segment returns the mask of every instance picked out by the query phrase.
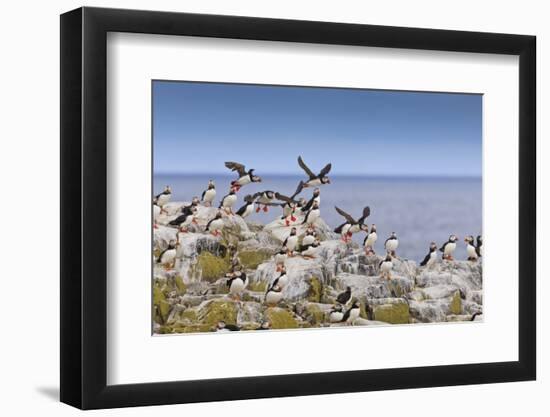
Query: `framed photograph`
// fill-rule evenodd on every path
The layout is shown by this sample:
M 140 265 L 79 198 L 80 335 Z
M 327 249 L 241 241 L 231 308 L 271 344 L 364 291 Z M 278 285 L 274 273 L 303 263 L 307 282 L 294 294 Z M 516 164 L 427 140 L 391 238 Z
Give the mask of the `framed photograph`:
M 530 36 L 226 16 L 91 8 L 81 8 L 61 15 L 61 243 L 61 401 L 83 409 L 180 403 L 531 380 L 536 377 L 535 37 Z

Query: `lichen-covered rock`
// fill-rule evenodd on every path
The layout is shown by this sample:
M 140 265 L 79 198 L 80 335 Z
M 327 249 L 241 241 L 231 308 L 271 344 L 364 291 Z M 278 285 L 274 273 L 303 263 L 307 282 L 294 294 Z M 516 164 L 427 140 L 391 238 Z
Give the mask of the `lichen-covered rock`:
M 214 281 L 225 275 L 230 269 L 230 263 L 228 259 L 216 256 L 208 252 L 202 252 L 198 257 L 198 262 L 197 262 L 199 269 L 201 272 L 201 279 L 209 281 Z
M 277 307 L 271 307 L 265 310 L 265 317 L 271 324 L 272 329 L 291 329 L 298 328 L 298 322 L 294 317 L 292 313 L 285 309 Z
M 409 305 L 404 299 L 380 299 L 373 306 L 373 316 L 374 320 L 387 323 L 396 324 L 405 324 L 409 323 L 410 316 L 409 315 Z
M 274 253 L 269 251 L 263 250 L 243 250 L 238 253 L 238 257 L 242 266 L 246 269 L 255 269 L 262 263 L 270 258 Z
M 216 299 L 214 300 L 207 301 L 201 304 L 198 309 L 198 319 L 203 325 L 215 326 L 219 321 L 223 321 L 228 324 L 237 325 L 237 318 L 238 310 L 237 303 L 228 299 Z

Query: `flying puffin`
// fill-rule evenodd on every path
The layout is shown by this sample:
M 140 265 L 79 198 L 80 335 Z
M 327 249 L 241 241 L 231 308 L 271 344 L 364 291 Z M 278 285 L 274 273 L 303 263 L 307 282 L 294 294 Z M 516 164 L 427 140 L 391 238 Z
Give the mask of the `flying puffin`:
M 449 240 L 443 244 L 440 250 L 443 254 L 443 259 L 449 260 L 453 260 L 453 256 L 452 255 L 454 251 L 456 248 L 456 243 L 458 239 L 456 235 L 450 235 Z
M 315 258 L 316 249 L 322 244 L 317 240 L 315 240 L 312 244 L 306 245 L 302 244 L 299 249 L 300 254 L 305 258 Z
M 266 212 L 268 211 L 268 206 L 273 204 L 272 203 L 273 199 L 275 199 L 275 192 L 268 190 L 262 192 L 258 192 L 253 195 L 253 198 L 259 206 L 256 208 L 256 212 L 259 212 L 261 209 L 261 205 L 263 205 L 263 211 Z
M 282 289 L 280 286 L 276 285 L 272 286 L 270 286 L 265 295 L 265 302 L 270 306 L 274 306 L 278 304 L 282 299 L 283 298 Z
M 162 209 L 165 204 L 169 202 L 171 197 L 172 193 L 171 189 L 169 185 L 166 185 L 164 191 L 154 197 L 154 200 L 156 200 L 156 204 Z
M 197 210 L 200 203 L 200 199 L 196 196 L 195 195 L 192 199 L 191 204 L 182 206 L 181 211 L 182 214 L 188 215 L 196 213 L 196 209 Z
M 339 294 L 336 299 L 337 303 L 344 305 L 346 305 L 349 301 L 351 298 L 351 287 L 349 286 L 347 286 L 345 291 Z
M 344 315 L 342 307 L 343 306 L 339 304 L 335 304 L 331 309 L 329 313 L 329 318 L 330 322 L 335 323 L 342 322 Z
M 315 188 L 313 192 L 312 197 L 307 202 L 303 208 L 304 213 L 305 212 L 311 209 L 312 206 L 314 202 L 317 202 L 319 206 L 321 201 L 320 196 L 320 188 Z M 303 182 L 301 182 L 301 183 L 303 187 Z
M 319 206 L 317 202 L 314 202 L 311 209 L 308 211 L 302 223 L 302 224 L 306 224 L 309 226 L 315 227 L 315 223 L 318 218 L 320 218 L 320 211 Z
M 175 267 L 175 263 L 177 252 L 177 247 L 179 246 L 179 242 L 175 240 L 171 240 L 167 248 L 161 252 L 157 258 L 156 263 L 160 264 L 167 269 L 169 268 L 173 269 Z M 170 267 L 166 268 L 167 264 Z
M 287 248 L 287 253 L 289 256 L 293 256 L 294 251 L 296 248 L 298 241 L 297 230 L 294 226 L 290 231 L 290 235 L 285 239 L 282 246 Z
M 237 171 L 239 178 L 231 182 L 231 187 L 235 192 L 239 191 L 241 187 L 250 183 L 263 181 L 260 176 L 254 175 L 254 169 L 249 169 L 247 172 L 244 165 L 236 162 L 225 162 L 225 166 L 233 171 Z
M 314 174 L 307 166 L 299 155 L 298 160 L 299 166 L 303 169 L 308 176 L 308 180 L 304 183 L 304 187 L 310 187 L 322 185 L 326 184 L 330 184 L 330 179 L 326 175 L 330 172 L 331 168 L 331 163 L 327 164 L 320 172 L 318 175 Z
M 391 278 L 391 271 L 393 267 L 392 259 L 392 255 L 388 252 L 385 259 L 383 260 L 379 263 L 379 269 L 381 278 L 386 277 L 389 281 Z
M 377 240 L 377 236 L 376 225 L 372 223 L 371 227 L 370 232 L 369 234 L 368 232 L 363 242 L 363 245 L 365 249 L 365 254 L 367 255 L 371 255 L 375 254 L 374 250 L 374 246 Z
M 345 322 L 348 324 L 352 325 L 357 318 L 359 317 L 360 313 L 360 307 L 358 304 L 357 300 L 355 300 L 350 308 L 345 312 L 341 321 L 341 322 Z
M 305 235 L 302 241 L 302 246 L 307 246 L 312 244 L 316 241 L 317 237 L 316 230 L 311 226 L 306 229 L 306 231 Z
M 364 225 L 364 221 L 370 214 L 370 207 L 368 206 L 364 207 L 362 215 L 359 219 L 356 220 L 347 213 L 336 206 L 335 207 L 336 211 L 342 216 L 346 219 L 346 222 L 339 226 L 333 231 L 336 233 L 341 233 L 343 242 L 347 243 L 351 240 L 353 233 L 356 233 L 362 230 L 368 232 L 368 225 Z
M 300 201 L 295 200 L 295 198 L 303 189 L 303 182 L 300 182 L 294 194 L 289 197 L 277 192 L 275 194 L 275 198 L 283 202 L 281 205 L 283 210 L 283 214 L 282 219 L 285 220 L 285 225 L 288 226 L 297 220 L 295 213 Z
M 474 246 L 474 240 L 473 236 L 469 235 L 471 236 L 467 236 L 464 240 L 467 246 L 467 250 L 468 260 L 471 261 L 475 261 L 478 259 L 478 255 L 476 246 Z
M 191 224 L 192 223 L 197 224 L 196 220 L 194 216 L 196 215 L 197 211 L 197 207 L 195 206 L 190 206 L 188 212 L 185 213 L 180 215 L 176 218 L 169 222 L 169 225 L 181 227 L 181 225 L 185 224 L 187 226 Z
M 420 266 L 426 266 L 430 267 L 431 266 L 436 262 L 437 258 L 437 246 L 435 242 L 431 242 L 430 245 L 429 249 L 429 253 L 428 253 L 420 264 Z
M 220 231 L 223 229 L 224 223 L 221 212 L 217 212 L 216 216 L 207 223 L 205 230 L 211 232 L 213 236 L 218 236 L 222 233 Z
M 248 284 L 248 279 L 245 273 L 241 271 L 236 271 L 231 273 L 231 277 L 227 280 L 227 285 L 229 288 L 229 294 L 234 298 L 239 300 L 242 293 Z
M 246 195 L 244 198 L 245 204 L 239 208 L 237 212 L 235 213 L 243 219 L 253 213 L 255 205 L 253 196 L 251 195 Z
M 204 190 L 201 196 L 201 199 L 204 204 L 208 206 L 212 206 L 213 200 L 215 199 L 216 193 L 215 184 L 213 180 L 209 180 L 208 185 L 206 190 Z
M 396 256 L 396 251 L 398 247 L 399 243 L 399 240 L 398 240 L 395 232 L 392 232 L 390 237 L 385 241 L 385 250 L 394 257 Z
M 236 331 L 240 331 L 240 328 L 237 326 L 232 324 L 226 323 L 224 323 L 226 322 L 222 320 L 218 322 L 216 328 L 216 332 L 221 332 Z
M 237 200 L 237 196 L 234 190 L 235 189 L 231 189 L 227 195 L 223 197 L 220 203 L 219 208 L 223 208 L 228 214 L 233 214 L 232 209 L 233 205 L 235 204 Z
M 482 235 L 478 235 L 476 239 L 476 252 L 479 258 L 480 256 L 481 258 L 483 251 Z
M 271 285 L 271 287 L 275 286 L 279 286 L 282 290 L 288 283 L 289 278 L 286 273 L 286 268 L 283 266 L 280 271 L 279 277 L 275 278 L 275 279 Z

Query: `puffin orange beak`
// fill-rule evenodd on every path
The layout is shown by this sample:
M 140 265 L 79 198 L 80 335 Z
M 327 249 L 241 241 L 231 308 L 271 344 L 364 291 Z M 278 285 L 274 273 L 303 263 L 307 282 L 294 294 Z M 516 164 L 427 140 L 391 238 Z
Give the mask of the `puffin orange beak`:
M 198 224 L 197 220 L 194 218 L 192 220 L 193 225 L 194 224 Z

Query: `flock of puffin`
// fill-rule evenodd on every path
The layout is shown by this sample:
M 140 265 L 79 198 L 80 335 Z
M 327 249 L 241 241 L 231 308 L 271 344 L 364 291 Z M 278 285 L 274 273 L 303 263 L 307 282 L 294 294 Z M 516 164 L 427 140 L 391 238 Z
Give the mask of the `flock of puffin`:
M 265 303 L 271 306 L 279 304 L 283 297 L 282 290 L 288 281 L 285 266 L 285 259 L 298 254 L 305 258 L 314 258 L 316 250 L 321 244 L 315 229 L 315 222 L 320 216 L 320 186 L 330 184 L 328 174 L 331 169 L 331 163 L 327 164 L 318 174 L 314 173 L 299 155 L 298 164 L 307 175 L 307 179 L 300 181 L 295 192 L 290 197 L 270 190 L 245 195 L 243 199 L 244 204 L 234 213 L 233 208 L 238 200 L 237 193 L 248 184 L 262 182 L 262 178 L 254 173 L 254 169 L 246 169 L 245 165 L 235 162 L 225 162 L 225 166 L 232 171 L 237 173 L 238 177 L 230 183 L 229 192 L 221 199 L 215 216 L 207 222 L 204 232 L 219 236 L 224 227 L 223 217 L 236 215 L 244 219 L 254 212 L 268 212 L 270 207 L 282 207 L 281 219 L 286 227 L 290 227 L 290 232 L 275 257 L 278 275 L 267 289 L 265 296 Z M 370 228 L 364 222 L 370 215 L 370 208 L 366 206 L 360 217 L 356 219 L 338 207 L 334 209 L 346 220 L 333 231 L 340 234 L 343 242 L 349 243 L 353 235 L 362 231 L 366 233 L 363 244 L 366 255 L 375 255 L 374 248 L 378 237 L 375 223 Z M 195 217 L 199 205 L 212 207 L 217 194 L 214 181 L 210 180 L 201 197 L 193 197 L 191 204 L 182 207 L 178 216 L 168 224 L 177 228 L 179 233 L 186 233 L 190 224 L 197 224 Z M 349 286 L 346 291 L 337 296 L 337 302 L 330 313 L 330 321 L 352 323 L 359 315 L 359 305 L 355 300 L 344 313 L 344 307 L 352 298 Z M 230 294 L 238 299 L 248 284 L 248 279 L 239 262 L 235 252 L 233 253 L 231 271 L 226 276 Z M 399 243 L 396 233 L 392 232 L 383 245 L 387 256 L 379 263 L 380 275 L 391 280 L 391 272 Z M 161 213 L 165 212 L 164 207 L 170 200 L 172 192 L 170 186 L 166 186 L 164 190 L 153 198 L 153 227 L 157 228 L 157 220 Z M 157 256 L 155 262 L 166 267 L 174 267 L 179 240 L 169 242 L 168 247 Z M 467 236 L 464 240 L 467 246 L 468 261 L 477 261 L 482 255 L 482 236 Z M 443 260 L 453 260 L 453 254 L 457 245 L 458 238 L 453 234 L 440 248 Z M 435 242 L 431 242 L 428 253 L 420 263 L 421 267 L 429 267 L 436 263 L 438 256 L 438 250 Z M 296 198 L 304 189 L 314 187 L 311 199 Z M 303 225 L 306 229 L 300 245 L 296 225 Z M 218 326 L 218 330 L 232 330 L 221 321 Z

